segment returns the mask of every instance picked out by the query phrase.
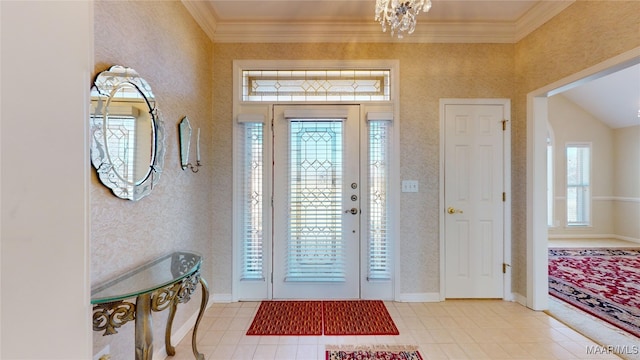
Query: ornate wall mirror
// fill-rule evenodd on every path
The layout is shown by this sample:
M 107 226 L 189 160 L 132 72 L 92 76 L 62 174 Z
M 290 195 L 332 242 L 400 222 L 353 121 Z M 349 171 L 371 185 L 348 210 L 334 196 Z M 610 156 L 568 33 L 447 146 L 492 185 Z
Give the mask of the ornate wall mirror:
M 91 112 L 90 121 L 91 143 L 91 156 L 92 162 L 102 183 L 111 189 L 117 197 L 135 201 L 149 194 L 159 180 L 164 161 L 164 127 L 157 110 L 154 96 L 148 83 L 133 69 L 116 65 L 98 75 L 91 90 Z

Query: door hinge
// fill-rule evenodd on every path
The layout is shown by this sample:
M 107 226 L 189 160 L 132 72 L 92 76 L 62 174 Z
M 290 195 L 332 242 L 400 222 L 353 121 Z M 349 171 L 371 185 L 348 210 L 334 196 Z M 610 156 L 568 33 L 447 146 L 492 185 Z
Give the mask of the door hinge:
M 507 267 L 511 266 L 510 265 L 506 263 L 503 263 L 502 266 L 502 270 L 503 274 L 506 274 L 506 271 Z
M 503 120 L 502 123 L 502 130 L 505 131 L 506 131 L 506 126 L 507 120 Z
M 506 202 L 506 192 L 503 192 L 502 195 L 502 201 L 505 202 Z
M 270 275 L 270 281 L 273 285 L 273 271 Z

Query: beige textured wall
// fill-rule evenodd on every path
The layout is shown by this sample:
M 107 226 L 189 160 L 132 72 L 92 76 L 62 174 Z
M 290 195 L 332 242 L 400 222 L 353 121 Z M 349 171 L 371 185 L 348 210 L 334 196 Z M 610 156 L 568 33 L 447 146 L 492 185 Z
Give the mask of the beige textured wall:
M 231 196 L 232 148 L 231 144 L 232 122 L 232 60 L 239 59 L 299 60 L 304 59 L 326 60 L 400 59 L 400 102 L 401 179 L 418 179 L 421 191 L 416 194 L 401 194 L 401 240 L 402 277 L 401 292 L 406 293 L 430 293 L 439 291 L 439 238 L 438 231 L 440 210 L 439 195 L 439 98 L 513 98 L 514 45 L 462 44 L 214 44 L 214 96 L 216 103 L 214 110 L 214 167 L 220 172 L 229 176 L 213 178 L 213 186 L 216 215 L 214 219 L 214 247 L 215 251 L 214 288 L 217 293 L 231 293 Z
M 549 120 L 554 136 L 554 192 L 556 199 L 555 216 L 558 226 L 548 230 L 550 236 L 562 234 L 567 235 L 585 236 L 592 235 L 615 234 L 612 212 L 613 203 L 611 197 L 614 193 L 615 174 L 614 169 L 614 143 L 613 130 L 601 121 L 565 97 L 561 94 L 549 97 Z M 566 227 L 566 146 L 570 143 L 591 143 L 591 169 L 592 225 L 587 227 Z
M 220 173 L 212 171 L 212 135 L 212 44 L 179 1 L 96 1 L 95 6 L 95 75 L 115 64 L 131 67 L 147 80 L 153 91 L 164 122 L 166 131 L 164 168 L 159 183 L 150 195 L 136 202 L 116 198 L 109 189 L 101 184 L 93 169 L 91 183 L 91 272 L 92 284 L 100 283 L 156 257 L 178 250 L 190 250 L 204 254 L 203 276 L 210 282 L 212 265 L 212 229 L 211 222 L 214 217 L 210 179 Z M 177 132 L 178 123 L 186 114 L 189 118 L 194 129 L 201 128 L 202 166 L 197 174 L 181 170 Z M 101 333 L 94 332 L 94 353 L 110 343 L 112 359 L 133 358 L 133 323 L 129 323 L 119 330 L 119 334 L 103 337 Z M 200 301 L 200 289 L 188 304 L 179 306 L 174 328 L 178 328 L 195 312 Z M 154 314 L 156 350 L 163 348 L 163 327 L 168 311 Z M 191 160 L 196 156 L 192 145 Z
M 613 130 L 614 135 L 616 179 L 615 186 L 615 196 L 626 197 L 640 198 L 640 182 L 637 180 L 640 179 L 640 126 L 632 126 Z
M 640 203 L 640 159 L 640 126 L 633 126 L 614 130 L 614 154 L 616 179 L 614 189 L 614 196 L 622 198 L 622 201 L 616 201 L 613 215 L 615 223 L 616 234 L 640 242 Z

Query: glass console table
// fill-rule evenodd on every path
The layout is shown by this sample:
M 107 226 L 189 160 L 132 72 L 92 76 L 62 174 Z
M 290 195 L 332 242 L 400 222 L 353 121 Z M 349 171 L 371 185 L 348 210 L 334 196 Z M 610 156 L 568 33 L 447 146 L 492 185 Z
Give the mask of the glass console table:
M 200 270 L 202 259 L 200 255 L 188 252 L 175 252 L 148 263 L 98 287 L 92 289 L 91 302 L 93 306 L 93 331 L 104 331 L 104 335 L 116 334 L 119 327 L 130 321 L 135 321 L 135 360 L 151 360 L 153 355 L 152 311 L 170 310 L 165 333 L 165 347 L 168 355 L 175 355 L 175 349 L 171 344 L 171 329 L 178 303 L 187 303 L 200 282 L 203 292 L 200 308 L 192 335 L 192 347 L 194 355 L 198 360 L 204 360 L 204 355 L 198 352 L 196 339 L 198 327 L 203 316 L 208 301 L 209 293 L 207 283 L 200 275 Z M 135 302 L 125 301 L 135 297 Z

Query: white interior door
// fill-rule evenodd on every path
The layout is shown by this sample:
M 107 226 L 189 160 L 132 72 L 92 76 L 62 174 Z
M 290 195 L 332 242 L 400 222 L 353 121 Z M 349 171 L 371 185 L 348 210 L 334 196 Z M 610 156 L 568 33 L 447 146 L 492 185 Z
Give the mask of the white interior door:
M 273 140 L 274 144 L 273 185 L 273 299 L 343 299 L 359 297 L 360 212 L 359 137 L 359 105 L 332 106 L 320 105 L 274 105 Z
M 503 129 L 504 105 L 478 104 L 464 105 L 446 104 L 444 108 L 445 134 L 445 186 L 444 204 L 445 230 L 445 298 L 502 298 L 503 294 L 504 198 L 504 162 Z

